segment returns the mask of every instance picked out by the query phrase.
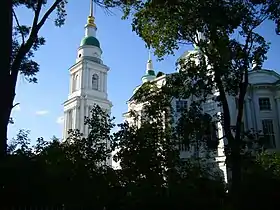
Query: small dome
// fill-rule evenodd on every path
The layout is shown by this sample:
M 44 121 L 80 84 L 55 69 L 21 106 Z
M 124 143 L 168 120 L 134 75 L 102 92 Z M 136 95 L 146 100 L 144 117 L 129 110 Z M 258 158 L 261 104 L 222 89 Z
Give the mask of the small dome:
M 99 48 L 100 48 L 100 44 L 97 38 L 96 38 L 92 36 L 88 36 L 88 37 L 83 38 L 81 42 L 80 46 L 90 45 L 91 46 L 95 46 Z
M 154 70 L 148 70 L 147 75 L 154 76 L 155 76 L 155 74 Z

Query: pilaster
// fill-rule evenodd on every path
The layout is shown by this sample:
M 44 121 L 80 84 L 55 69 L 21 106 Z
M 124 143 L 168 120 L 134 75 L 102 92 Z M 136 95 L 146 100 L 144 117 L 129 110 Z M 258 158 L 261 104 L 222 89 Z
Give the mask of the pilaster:
M 245 101 L 246 112 L 245 113 L 247 121 L 247 126 L 246 126 L 248 130 L 252 129 L 253 127 L 254 129 L 252 117 L 251 102 L 251 97 L 247 97 L 247 99 Z

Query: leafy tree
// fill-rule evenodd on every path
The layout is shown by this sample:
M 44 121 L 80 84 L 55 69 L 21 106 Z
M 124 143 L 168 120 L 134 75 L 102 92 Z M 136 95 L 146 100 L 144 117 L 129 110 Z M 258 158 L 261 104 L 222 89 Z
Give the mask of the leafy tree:
M 141 103 L 143 107 L 140 114 L 133 110 L 130 113 L 131 120 L 130 123 L 126 122 L 120 125 L 120 129 L 115 135 L 115 146 L 118 150 L 114 159 L 120 162 L 123 183 L 128 196 L 124 197 L 125 203 L 127 209 L 140 209 L 150 206 L 153 202 L 153 208 L 172 208 L 185 206 L 187 202 L 190 209 L 194 209 L 211 205 L 216 208 L 219 208 L 220 198 L 216 195 L 225 193 L 223 179 L 218 175 L 213 175 L 209 169 L 200 165 L 193 161 L 188 161 L 180 159 L 179 146 L 179 142 L 185 143 L 178 136 L 178 134 L 187 133 L 190 129 L 184 125 L 180 127 L 180 133 L 177 129 L 178 127 L 174 125 L 174 119 L 171 117 L 172 113 L 172 107 L 170 107 L 171 98 L 166 94 L 162 94 L 164 89 L 157 87 L 156 83 L 151 83 L 147 82 L 141 86 L 135 94 L 133 100 L 137 103 Z M 213 196 L 210 200 L 197 201 L 198 197 L 209 190 L 205 185 L 207 183 L 212 186 Z M 192 127 L 196 125 L 191 115 L 189 118 L 181 122 L 192 122 Z M 188 132 L 187 136 L 192 135 Z M 205 124 L 208 124 L 206 119 Z
M 241 187 L 242 189 L 240 199 L 241 204 L 244 208 L 265 209 L 269 208 L 272 209 L 277 205 L 276 200 L 278 200 L 280 196 L 279 191 L 280 182 L 279 181 L 279 153 L 264 152 L 257 154 L 256 158 L 248 158 L 243 166 L 242 175 L 243 173 Z
M 44 14 L 41 9 L 49 3 L 49 1 L 43 0 L 32 0 L 28 1 L 20 0 L 15 0 L 11 1 L 9 0 L 5 6 L 9 19 L 8 21 L 9 25 L 6 38 L 7 44 L 7 48 L 3 51 L 6 51 L 9 58 L 5 59 L 5 63 L 1 72 L 1 89 L 5 90 L 2 97 L 6 99 L 1 103 L 0 110 L 0 137 L 1 141 L 0 148 L 0 157 L 4 156 L 6 152 L 7 138 L 7 128 L 10 118 L 11 111 L 14 106 L 13 104 L 15 96 L 15 92 L 18 75 L 22 73 L 29 82 L 37 82 L 36 74 L 39 70 L 39 64 L 32 59 L 35 51 L 39 49 L 39 47 L 45 43 L 45 39 L 37 35 L 51 14 L 56 10 L 57 17 L 55 20 L 55 25 L 60 26 L 64 24 L 66 15 L 65 6 L 68 0 L 55 0 L 46 11 Z M 16 8 L 22 6 L 34 12 L 33 20 L 31 26 L 22 25 L 16 14 Z
M 47 142 L 40 137 L 34 146 L 30 146 L 30 140 L 28 136 L 28 131 L 21 130 L 11 143 L 9 147 L 9 153 L 1 165 L 1 192 L 4 197 L 1 204 L 12 206 L 7 202 L 3 202 L 9 200 L 10 196 L 14 197 L 13 207 L 26 205 L 27 206 L 48 206 L 61 207 L 62 203 L 66 208 L 87 208 L 102 209 L 106 206 L 113 206 L 114 199 L 109 196 L 116 196 L 119 191 L 117 187 L 113 190 L 114 187 L 118 185 L 117 175 L 113 169 L 105 165 L 104 161 L 110 158 L 111 149 L 107 145 L 106 140 L 110 141 L 110 130 L 113 126 L 112 121 L 104 111 L 96 105 L 91 112 L 91 117 L 86 119 L 87 125 L 92 129 L 88 137 L 84 137 L 77 131 L 70 131 L 70 137 L 65 141 L 61 142 L 56 138 L 52 138 L 52 140 Z
M 133 14 L 132 27 L 135 32 L 151 47 L 155 49 L 155 53 L 160 59 L 167 54 L 171 54 L 184 44 L 193 43 L 196 47 L 196 52 L 195 57 L 199 62 L 195 63 L 192 55 L 179 63 L 180 72 L 175 76 L 181 80 L 171 79 L 172 87 L 187 98 L 193 95 L 197 98 L 204 99 L 215 91 L 219 91 L 219 95 L 216 99 L 222 108 L 223 112 L 221 117 L 226 139 L 228 140 L 228 145 L 227 156 L 231 159 L 232 181 L 230 192 L 236 197 L 235 201 L 238 202 L 238 194 L 241 178 L 241 157 L 240 152 L 242 143 L 241 134 L 241 128 L 244 102 L 248 86 L 248 73 L 252 66 L 253 62 L 259 69 L 266 58 L 266 54 L 268 50 L 268 44 L 265 39 L 255 30 L 267 20 L 273 20 L 279 30 L 279 1 L 242 1 L 238 0 L 232 1 L 210 1 L 190 0 L 175 1 L 166 0 L 154 1 L 150 1 L 109 1 L 108 6 L 121 6 L 124 11 L 124 18 L 128 17 L 129 14 Z M 228 104 L 228 96 L 238 96 L 238 112 L 235 125 L 231 126 L 231 118 L 235 118 L 235 116 L 231 116 Z M 233 126 L 235 131 L 233 135 L 232 130 Z M 237 34 L 239 38 L 235 38 Z

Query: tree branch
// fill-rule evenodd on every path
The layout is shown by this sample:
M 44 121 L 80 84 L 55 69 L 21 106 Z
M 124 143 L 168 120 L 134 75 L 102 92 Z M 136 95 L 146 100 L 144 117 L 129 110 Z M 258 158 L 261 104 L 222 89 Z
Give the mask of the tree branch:
M 62 0 L 56 0 L 50 8 L 49 8 L 40 21 L 37 26 L 39 30 L 42 26 L 43 26 L 45 22 L 50 15 L 55 9 L 59 4 L 60 2 L 61 4 Z
M 35 30 L 37 27 L 38 22 L 39 18 L 39 17 L 43 3 L 43 0 L 38 0 L 38 4 L 36 9 L 35 10 L 34 18 L 33 20 L 31 32 L 32 35 L 32 32 L 35 32 Z
M 25 43 L 24 34 L 21 27 L 18 19 L 14 10 L 13 8 L 12 11 L 12 12 L 15 19 L 18 27 L 21 35 L 22 37 L 22 44 L 24 44 Z
M 17 103 L 15 104 L 14 104 L 12 108 L 14 108 L 21 103 Z
M 19 68 L 20 65 L 22 60 L 26 54 L 31 48 L 34 43 L 34 42 L 37 37 L 38 32 L 44 24 L 47 19 L 57 6 L 62 0 L 56 0 L 53 4 L 44 15 L 40 22 L 38 23 L 39 18 L 41 9 L 43 4 L 44 0 L 38 0 L 38 5 L 35 11 L 35 13 L 33 21 L 30 35 L 28 39 L 25 44 L 21 46 L 13 63 L 11 67 L 11 73 L 12 85 L 14 89 L 16 84 Z

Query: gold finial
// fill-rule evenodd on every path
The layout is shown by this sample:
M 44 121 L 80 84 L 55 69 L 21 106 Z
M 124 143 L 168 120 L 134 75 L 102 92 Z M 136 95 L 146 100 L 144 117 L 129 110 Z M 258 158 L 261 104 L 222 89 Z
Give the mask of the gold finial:
M 90 13 L 87 20 L 87 25 L 89 26 L 96 27 L 96 24 L 94 22 L 95 19 L 93 15 L 93 0 L 90 0 Z

